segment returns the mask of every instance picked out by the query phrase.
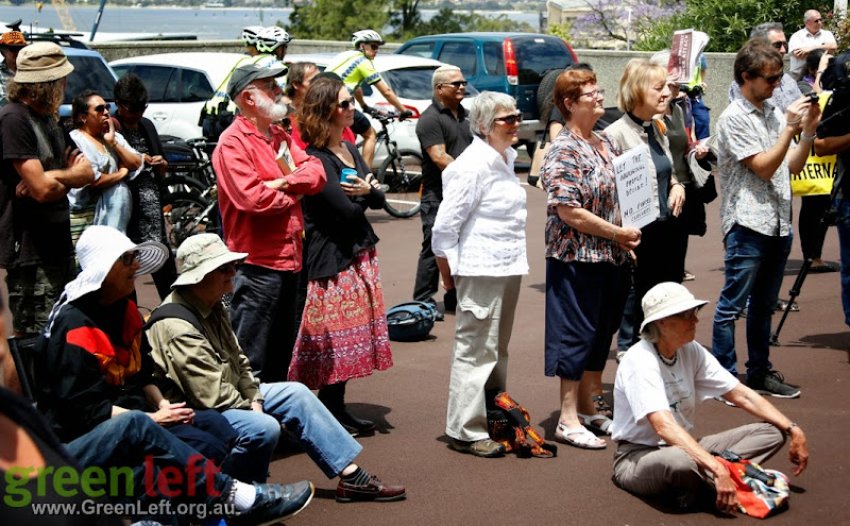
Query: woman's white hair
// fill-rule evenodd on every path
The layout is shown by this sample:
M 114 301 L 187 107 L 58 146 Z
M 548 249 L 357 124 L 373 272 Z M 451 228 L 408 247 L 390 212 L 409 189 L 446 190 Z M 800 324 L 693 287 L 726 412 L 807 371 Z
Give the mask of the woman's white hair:
M 487 135 L 492 131 L 495 118 L 500 111 L 512 110 L 516 110 L 516 102 L 514 98 L 506 94 L 497 92 L 483 91 L 473 100 L 469 114 L 470 127 L 472 132 L 482 138 Z
M 659 342 L 661 337 L 661 332 L 655 322 L 650 322 L 652 323 L 647 324 L 641 332 L 641 338 L 651 343 L 655 344 Z

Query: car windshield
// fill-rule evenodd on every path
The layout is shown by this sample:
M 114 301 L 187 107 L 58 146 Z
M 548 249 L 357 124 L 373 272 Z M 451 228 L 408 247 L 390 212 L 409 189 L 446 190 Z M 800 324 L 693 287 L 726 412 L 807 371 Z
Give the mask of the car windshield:
M 390 86 L 397 95 L 402 98 L 417 100 L 431 100 L 433 97 L 433 90 L 431 84 L 433 73 L 436 68 L 432 66 L 425 67 L 396 69 L 382 72 L 381 76 Z M 467 97 L 479 93 L 470 84 L 467 88 Z
M 75 96 L 86 89 L 92 89 L 99 93 L 105 100 L 109 101 L 113 100 L 113 91 L 115 79 L 109 68 L 98 56 L 79 56 L 69 55 L 68 59 L 74 65 L 74 70 L 68 79 L 64 93 L 63 104 L 70 104 Z
M 562 69 L 573 63 L 573 59 L 565 43 L 561 40 L 555 37 L 546 38 L 529 36 L 530 37 L 512 37 L 515 51 L 518 70 L 518 81 L 520 85 L 533 84 L 539 84 L 547 71 L 554 69 Z

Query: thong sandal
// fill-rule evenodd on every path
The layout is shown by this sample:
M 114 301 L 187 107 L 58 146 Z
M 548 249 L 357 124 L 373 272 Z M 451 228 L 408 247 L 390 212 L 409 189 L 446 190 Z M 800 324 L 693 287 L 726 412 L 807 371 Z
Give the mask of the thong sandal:
M 594 404 L 594 409 L 596 414 L 601 414 L 608 418 L 613 418 L 613 408 L 605 399 L 601 394 L 591 397 Z
M 587 428 L 597 434 L 607 435 L 611 435 L 611 428 L 613 424 L 612 420 L 604 414 L 600 413 L 589 415 L 578 413 L 578 417 L 581 423 Z
M 605 441 L 597 437 L 587 429 L 581 426 L 576 428 L 569 428 L 563 424 L 559 423 L 555 432 L 555 438 L 560 441 L 572 446 L 579 448 L 597 450 L 604 449 L 608 446 Z

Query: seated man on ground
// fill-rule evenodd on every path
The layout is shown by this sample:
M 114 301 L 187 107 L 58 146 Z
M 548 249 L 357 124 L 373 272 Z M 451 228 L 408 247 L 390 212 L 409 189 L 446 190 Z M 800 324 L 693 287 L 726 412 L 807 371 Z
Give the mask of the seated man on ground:
M 769 458 L 783 446 L 786 436 L 790 438 L 789 456 L 797 476 L 805 470 L 809 456 L 806 436 L 800 427 L 785 416 L 764 398 L 738 381 L 702 346 L 694 340 L 699 308 L 709 302 L 696 299 L 683 285 L 665 281 L 651 288 L 641 301 L 645 319 L 641 326 L 641 340 L 631 347 L 619 365 L 614 386 L 614 428 L 612 438 L 618 445 L 614 460 L 614 483 L 623 489 L 642 497 L 652 498 L 685 510 L 694 508 L 711 498 L 720 512 L 731 513 L 737 509 L 736 487 L 726 467 L 712 453 L 729 449 L 741 457 L 759 463 Z M 719 396 L 764 422 L 750 424 L 704 437 L 698 441 L 691 435 L 697 402 Z
M 77 255 L 82 271 L 66 288 L 54 307 L 47 324 L 46 339 L 38 356 L 36 384 L 40 409 L 67 450 L 81 467 L 128 468 L 132 471 L 132 484 L 119 488 L 120 494 L 109 494 L 109 498 L 149 505 L 157 501 L 172 500 L 206 503 L 210 514 L 229 516 L 229 524 L 267 524 L 293 515 L 306 507 L 313 495 L 313 486 L 308 480 L 289 485 L 276 484 L 251 486 L 233 479 L 161 425 L 184 423 L 199 416 L 182 405 L 163 402 L 156 389 L 135 386 L 134 381 L 142 367 L 140 348 L 141 323 L 134 303 L 129 299 L 137 276 L 156 270 L 167 258 L 167 249 L 155 241 L 137 245 L 112 227 L 92 226 L 83 233 L 77 245 Z M 214 451 L 225 446 L 213 442 L 233 429 L 216 427 L 189 440 Z M 120 405 L 139 405 L 138 396 L 133 396 L 133 389 L 141 390 L 160 406 L 156 413 L 147 413 Z M 45 457 L 43 464 L 49 467 L 54 459 Z
M 369 500 L 388 501 L 403 499 L 406 494 L 403 486 L 388 486 L 352 462 L 362 449 L 307 387 L 297 382 L 260 383 L 253 375 L 247 357 L 242 353 L 221 298 L 232 291 L 237 262 L 245 259 L 248 254 L 229 251 L 222 240 L 214 234 L 200 234 L 188 238 L 177 250 L 178 278 L 172 286 L 174 290 L 152 315 L 153 322 L 147 332 L 156 369 L 154 375 L 162 379 L 161 385 L 169 399 L 186 401 L 189 407 L 218 409 L 238 433 L 237 443 L 232 455 L 240 473 L 246 480 L 263 481 L 267 476 L 270 459 L 283 425 L 297 437 L 305 450 L 329 478 L 340 476 L 335 498 L 341 502 Z M 160 309 L 174 309 L 174 305 L 182 306 L 182 314 L 172 312 L 168 317 L 158 318 Z

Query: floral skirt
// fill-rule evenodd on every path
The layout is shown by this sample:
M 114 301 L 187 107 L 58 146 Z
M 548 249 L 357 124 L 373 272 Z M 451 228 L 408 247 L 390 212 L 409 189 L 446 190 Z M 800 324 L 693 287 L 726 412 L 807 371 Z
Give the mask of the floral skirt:
M 385 370 L 393 365 L 376 252 L 375 247 L 358 252 L 350 266 L 332 278 L 309 281 L 305 308 L 288 375 L 289 381 L 298 381 L 313 389 L 369 375 L 375 370 Z

